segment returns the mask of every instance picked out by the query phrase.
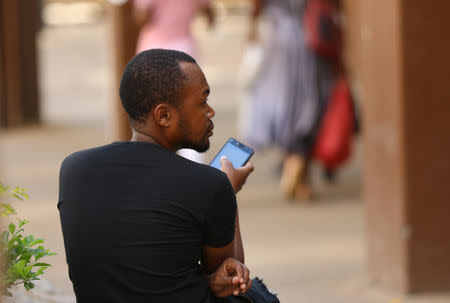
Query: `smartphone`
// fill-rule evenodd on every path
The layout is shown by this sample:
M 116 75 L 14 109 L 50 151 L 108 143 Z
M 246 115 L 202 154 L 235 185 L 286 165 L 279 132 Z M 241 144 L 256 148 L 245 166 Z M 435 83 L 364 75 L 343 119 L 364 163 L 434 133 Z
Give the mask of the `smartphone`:
M 253 149 L 252 149 L 244 144 L 233 138 L 230 138 L 221 149 L 211 162 L 210 165 L 220 170 L 221 166 L 220 159 L 222 156 L 226 156 L 230 160 L 234 167 L 234 168 L 238 168 L 246 164 L 247 162 L 254 153 Z

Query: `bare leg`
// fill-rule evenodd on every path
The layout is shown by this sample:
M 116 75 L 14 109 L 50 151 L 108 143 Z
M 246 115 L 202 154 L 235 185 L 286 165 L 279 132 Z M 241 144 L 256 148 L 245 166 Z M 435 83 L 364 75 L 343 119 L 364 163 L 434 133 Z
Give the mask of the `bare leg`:
M 280 183 L 280 187 L 282 192 L 287 199 L 291 200 L 295 198 L 296 188 L 300 181 L 304 167 L 305 161 L 304 163 L 304 158 L 296 154 L 287 154 L 284 159 L 281 179 Z
M 314 194 L 311 186 L 309 180 L 309 173 L 308 175 L 310 163 L 309 158 L 305 158 L 304 163 L 304 167 L 303 171 L 296 188 L 295 193 L 295 198 L 298 200 L 305 201 L 303 202 L 309 203 L 313 198 Z
M 312 189 L 310 187 L 307 178 L 308 161 L 305 157 L 298 154 L 287 154 L 284 160 L 283 169 L 280 184 L 281 191 L 287 199 L 292 200 L 296 200 L 309 201 L 312 199 L 313 195 Z

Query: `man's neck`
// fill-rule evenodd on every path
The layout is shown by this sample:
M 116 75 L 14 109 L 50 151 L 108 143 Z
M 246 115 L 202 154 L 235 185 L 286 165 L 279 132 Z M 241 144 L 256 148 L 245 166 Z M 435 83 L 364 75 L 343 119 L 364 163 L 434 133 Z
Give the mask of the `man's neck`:
M 132 130 L 133 135 L 130 141 L 139 142 L 147 142 L 155 144 L 165 148 L 174 152 L 176 151 L 172 149 L 168 143 L 163 140 L 160 139 L 153 135 L 149 134 L 145 134 L 144 132 L 133 129 Z

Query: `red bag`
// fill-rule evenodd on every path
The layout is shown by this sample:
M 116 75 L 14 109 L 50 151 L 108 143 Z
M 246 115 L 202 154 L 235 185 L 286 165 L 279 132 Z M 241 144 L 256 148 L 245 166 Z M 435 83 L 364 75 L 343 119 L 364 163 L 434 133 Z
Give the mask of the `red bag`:
M 335 2 L 328 0 L 309 0 L 305 8 L 303 22 L 305 33 L 305 41 L 309 48 L 320 55 L 335 61 L 339 59 L 341 50 L 341 31 L 340 26 L 338 23 L 339 10 Z
M 327 108 L 323 117 L 316 140 L 316 143 L 313 150 L 313 157 L 319 160 L 326 168 L 333 169 L 342 164 L 349 158 L 351 151 L 351 142 L 354 129 L 355 120 L 349 85 L 345 78 L 342 75 L 337 81 L 330 97 Z

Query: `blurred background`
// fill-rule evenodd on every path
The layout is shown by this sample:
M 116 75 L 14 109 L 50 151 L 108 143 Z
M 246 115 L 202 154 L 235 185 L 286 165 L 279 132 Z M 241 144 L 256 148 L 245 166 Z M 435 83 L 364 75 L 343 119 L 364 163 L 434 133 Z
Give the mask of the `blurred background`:
M 213 0 L 207 14 L 199 14 L 192 20 L 191 29 L 196 57 L 211 87 L 210 105 L 216 110 L 214 137 L 203 161 L 207 164 L 229 137 L 239 138 L 257 149 L 252 160 L 256 168 L 238 197 L 242 233 L 247 265 L 253 275 L 261 277 L 279 296 L 281 302 L 413 302 L 450 302 L 450 186 L 450 131 L 450 21 L 447 17 L 450 7 L 448 0 L 425 1 L 415 0 L 342 0 L 336 8 L 341 36 L 339 59 L 322 58 L 309 50 L 299 52 L 287 62 L 300 62 L 294 70 L 313 70 L 313 76 L 288 74 L 271 60 L 281 55 L 283 46 L 303 42 L 306 31 L 275 31 L 290 26 L 287 20 L 296 15 L 280 16 L 276 1 Z M 118 81 L 126 62 L 135 54 L 139 30 L 135 22 L 135 9 L 131 2 L 98 0 L 0 0 L 0 182 L 26 187 L 31 200 L 15 203 L 20 218 L 30 219 L 26 232 L 46 239 L 44 245 L 59 254 L 46 259 L 52 266 L 30 294 L 17 288 L 13 302 L 75 302 L 68 274 L 57 207 L 59 166 L 65 157 L 75 151 L 129 138 L 129 130 L 118 99 Z M 297 154 L 276 140 L 286 133 L 281 131 L 261 144 L 258 136 L 270 131 L 269 119 L 279 122 L 281 117 L 266 114 L 288 109 L 277 103 L 267 104 L 255 97 L 256 87 L 269 88 L 268 93 L 283 94 L 292 88 L 313 87 L 318 79 L 328 85 L 316 111 L 307 152 Z M 321 129 L 337 99 L 351 102 L 351 115 L 330 127 L 334 131 L 351 120 L 351 132 L 344 133 L 345 156 L 332 165 L 317 154 L 317 143 L 323 139 Z M 348 97 L 332 98 L 339 76 L 345 77 Z M 289 4 L 289 9 L 304 18 L 306 1 L 279 1 Z M 285 190 L 292 174 L 298 177 L 296 191 Z M 289 115 L 292 121 L 304 121 L 300 117 Z

